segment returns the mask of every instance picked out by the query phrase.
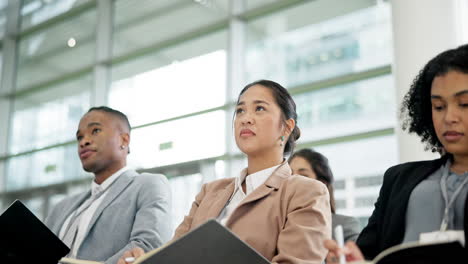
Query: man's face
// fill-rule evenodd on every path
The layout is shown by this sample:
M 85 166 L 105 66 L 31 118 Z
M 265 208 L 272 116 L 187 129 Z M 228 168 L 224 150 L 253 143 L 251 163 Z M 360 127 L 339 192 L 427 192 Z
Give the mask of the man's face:
M 84 170 L 98 175 L 101 171 L 112 170 L 121 166 L 122 162 L 125 163 L 127 149 L 122 149 L 121 146 L 128 147 L 128 142 L 126 142 L 127 134 L 122 131 L 118 118 L 112 116 L 112 114 L 101 111 L 91 111 L 83 116 L 80 122 L 76 136 L 78 143 L 78 153 Z

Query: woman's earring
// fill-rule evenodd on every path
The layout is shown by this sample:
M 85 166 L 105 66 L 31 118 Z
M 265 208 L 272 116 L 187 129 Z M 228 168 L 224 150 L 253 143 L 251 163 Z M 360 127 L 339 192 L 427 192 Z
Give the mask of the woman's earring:
M 283 146 L 284 136 L 281 136 L 281 139 L 280 146 Z
M 126 148 L 124 147 L 126 146 L 122 145 L 120 147 L 122 150 Z

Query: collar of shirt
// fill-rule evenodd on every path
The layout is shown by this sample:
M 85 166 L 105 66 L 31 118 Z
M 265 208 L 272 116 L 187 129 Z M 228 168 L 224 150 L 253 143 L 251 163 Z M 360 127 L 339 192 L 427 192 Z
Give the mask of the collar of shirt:
M 237 190 L 239 190 L 243 192 L 242 187 L 242 183 L 245 179 L 246 183 L 246 192 L 245 194 L 247 195 L 264 183 L 268 178 L 281 164 L 274 166 L 257 172 L 249 175 L 247 175 L 247 169 L 245 169 L 240 173 L 239 177 L 236 178 L 235 181 L 236 190 L 234 190 L 234 194 Z
M 91 184 L 91 195 L 94 196 L 100 193 L 105 191 L 116 179 L 126 171 L 130 169 L 129 166 L 125 166 L 119 170 L 112 175 L 103 182 L 104 183 L 98 184 L 93 180 Z

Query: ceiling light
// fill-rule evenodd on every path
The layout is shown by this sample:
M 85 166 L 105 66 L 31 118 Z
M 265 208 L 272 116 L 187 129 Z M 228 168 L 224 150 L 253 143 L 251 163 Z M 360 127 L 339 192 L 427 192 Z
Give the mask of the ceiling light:
M 67 45 L 72 48 L 73 47 L 76 45 L 76 41 L 75 38 L 71 37 L 73 38 L 69 38 L 67 42 Z

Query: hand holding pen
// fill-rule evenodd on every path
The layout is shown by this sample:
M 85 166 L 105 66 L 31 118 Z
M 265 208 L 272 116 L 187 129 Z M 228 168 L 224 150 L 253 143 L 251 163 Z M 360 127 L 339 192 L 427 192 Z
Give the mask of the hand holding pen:
M 343 237 L 343 230 L 341 226 L 336 226 L 341 228 L 341 232 L 339 228 L 335 228 L 335 238 L 342 241 L 326 240 L 324 243 L 325 247 L 329 250 L 326 260 L 326 264 L 341 264 L 346 263 L 346 261 L 350 262 L 357 261 L 365 261 L 364 257 L 358 246 L 353 242 L 349 241 L 344 244 Z

